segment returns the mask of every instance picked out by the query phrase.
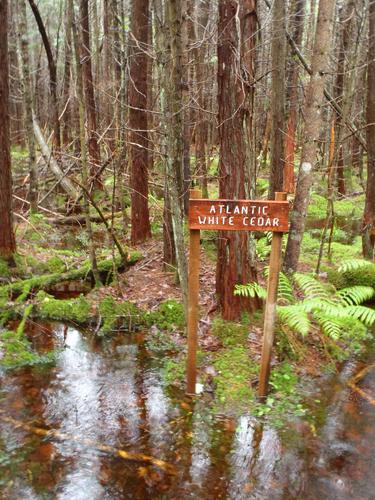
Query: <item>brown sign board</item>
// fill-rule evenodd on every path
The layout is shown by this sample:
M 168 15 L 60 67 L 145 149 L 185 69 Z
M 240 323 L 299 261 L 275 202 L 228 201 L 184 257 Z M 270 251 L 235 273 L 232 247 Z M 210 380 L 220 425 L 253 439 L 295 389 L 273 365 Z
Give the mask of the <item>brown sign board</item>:
M 254 200 L 231 200 L 221 199 L 217 200 L 201 199 L 190 199 L 189 206 L 189 228 L 203 230 L 230 230 L 288 232 L 288 219 L 289 205 L 288 201 Z

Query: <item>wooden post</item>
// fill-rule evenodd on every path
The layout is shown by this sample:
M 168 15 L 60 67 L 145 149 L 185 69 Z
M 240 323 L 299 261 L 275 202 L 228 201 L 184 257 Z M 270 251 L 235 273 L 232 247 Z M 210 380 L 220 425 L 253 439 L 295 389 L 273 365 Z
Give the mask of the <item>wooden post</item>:
M 284 233 L 278 232 L 274 232 L 272 238 L 270 260 L 266 302 L 264 318 L 263 339 L 262 353 L 258 395 L 262 399 L 266 398 L 268 391 L 268 385 L 270 370 L 270 365 L 271 355 L 274 337 L 274 328 L 276 313 L 276 306 L 278 286 L 281 263 L 282 239 Z M 288 193 L 280 192 L 275 192 L 275 201 L 285 201 Z
M 199 277 L 200 259 L 200 229 L 190 229 L 189 256 L 188 283 L 188 344 L 187 367 L 187 395 L 196 395 L 196 364 L 197 342 L 198 320 Z M 198 199 L 202 197 L 201 189 L 194 189 L 190 191 L 190 199 Z

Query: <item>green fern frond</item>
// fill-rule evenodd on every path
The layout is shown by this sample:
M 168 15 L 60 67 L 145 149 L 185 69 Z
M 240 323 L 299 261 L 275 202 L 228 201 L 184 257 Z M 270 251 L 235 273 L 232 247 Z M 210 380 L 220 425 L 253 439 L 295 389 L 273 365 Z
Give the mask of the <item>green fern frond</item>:
M 355 318 L 359 320 L 367 326 L 372 326 L 375 321 L 375 310 L 369 308 L 364 306 L 358 305 L 354 305 L 343 308 L 346 314 L 347 315 Z
M 352 258 L 354 259 L 349 259 L 343 262 L 338 268 L 338 272 L 343 273 L 347 272 L 374 265 L 374 263 L 367 261 L 363 259 L 356 259 Z
M 296 302 L 293 293 L 293 287 L 287 275 L 280 271 L 279 277 L 278 292 L 278 300 L 284 300 L 290 303 Z M 263 272 L 264 276 L 268 279 L 269 273 L 269 266 L 266 266 Z
M 375 292 L 373 288 L 369 286 L 363 286 L 357 285 L 359 286 L 354 286 L 347 288 L 342 289 L 337 292 L 337 294 L 341 299 L 344 304 L 349 306 L 352 305 L 358 305 L 369 300 L 373 297 Z
M 338 301 L 334 297 L 328 298 L 330 297 L 316 297 L 314 298 L 306 299 L 299 303 L 298 305 L 304 312 L 308 313 L 312 313 L 318 311 L 324 311 L 329 314 L 333 314 L 337 307 L 342 307 Z
M 300 273 L 296 273 L 292 276 L 294 281 L 307 298 L 320 297 L 327 297 L 328 295 L 326 290 L 324 286 L 316 279 L 312 276 Z
M 328 315 L 326 314 L 318 313 L 313 316 L 319 325 L 323 333 L 328 336 L 334 340 L 338 340 L 342 332 L 342 326 L 339 318 Z
M 243 285 L 239 284 L 235 285 L 234 295 L 244 296 L 245 297 L 252 298 L 257 297 L 261 299 L 265 299 L 267 295 L 267 293 L 266 289 L 262 287 L 262 286 L 255 282 L 253 282 Z
M 282 306 L 277 307 L 277 313 L 281 323 L 287 326 L 302 336 L 307 336 L 311 327 L 311 323 L 307 313 L 301 309 L 300 304 L 294 304 L 296 305 Z

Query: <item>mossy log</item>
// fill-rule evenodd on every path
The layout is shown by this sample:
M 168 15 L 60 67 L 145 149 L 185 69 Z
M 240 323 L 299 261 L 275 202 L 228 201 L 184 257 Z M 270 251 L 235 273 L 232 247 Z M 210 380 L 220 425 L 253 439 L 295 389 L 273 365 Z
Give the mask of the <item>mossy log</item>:
M 54 273 L 45 275 L 37 276 L 0 286 L 0 296 L 8 298 L 20 302 L 27 299 L 31 293 L 35 293 L 40 290 L 49 291 L 52 286 L 61 282 L 74 281 L 85 281 L 94 284 L 90 263 L 88 262 L 81 267 L 62 273 Z M 103 260 L 98 263 L 98 268 L 102 282 L 107 283 L 111 281 L 114 266 L 112 260 Z M 116 259 L 116 268 L 118 272 L 124 271 L 128 266 L 133 265 L 140 259 L 140 253 L 134 253 L 129 255 L 128 261 L 124 264 L 120 258 Z

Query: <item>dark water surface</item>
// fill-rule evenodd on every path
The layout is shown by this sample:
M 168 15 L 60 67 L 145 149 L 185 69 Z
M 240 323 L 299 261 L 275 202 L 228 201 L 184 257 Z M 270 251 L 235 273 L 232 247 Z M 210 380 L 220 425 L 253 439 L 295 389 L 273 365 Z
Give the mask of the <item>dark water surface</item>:
M 375 394 L 375 370 L 370 369 L 356 382 L 367 398 L 345 383 L 359 368 L 350 364 L 328 390 L 322 390 L 321 399 L 327 399 L 327 406 L 316 428 L 307 424 L 292 424 L 281 432 L 260 424 L 247 415 L 234 420 L 212 416 L 205 395 L 193 403 L 181 393 L 171 393 L 162 386 L 160 374 L 160 361 L 150 359 L 143 348 L 142 335 L 123 335 L 101 341 L 64 325 L 36 324 L 29 333 L 39 351 L 61 348 L 56 366 L 0 372 L 0 499 L 47 499 L 82 500 L 109 499 L 183 499 L 290 499 L 294 498 L 329 499 L 375 499 L 375 407 L 371 399 Z

